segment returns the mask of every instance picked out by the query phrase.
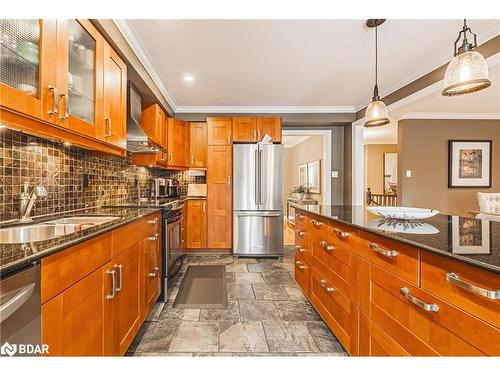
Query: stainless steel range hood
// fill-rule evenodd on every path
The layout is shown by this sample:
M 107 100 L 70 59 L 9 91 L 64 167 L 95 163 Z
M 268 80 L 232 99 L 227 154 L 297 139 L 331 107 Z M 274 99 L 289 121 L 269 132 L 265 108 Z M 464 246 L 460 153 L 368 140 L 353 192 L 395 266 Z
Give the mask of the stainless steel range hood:
M 153 153 L 160 152 L 154 143 L 150 142 L 147 135 L 140 125 L 142 109 L 142 101 L 139 90 L 129 81 L 128 84 L 127 120 L 127 151 L 134 153 L 142 152 Z

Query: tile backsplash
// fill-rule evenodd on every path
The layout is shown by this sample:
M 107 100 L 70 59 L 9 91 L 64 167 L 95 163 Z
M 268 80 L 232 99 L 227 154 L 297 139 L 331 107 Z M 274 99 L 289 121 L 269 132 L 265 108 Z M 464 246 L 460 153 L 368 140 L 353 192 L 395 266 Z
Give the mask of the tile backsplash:
M 30 182 L 30 188 L 36 184 L 43 184 L 49 193 L 48 197 L 37 201 L 32 212 L 32 216 L 44 215 L 90 207 L 128 202 L 137 199 L 137 180 L 140 190 L 141 197 L 150 197 L 150 178 L 154 177 L 177 178 L 180 182 L 181 194 L 187 194 L 187 183 L 205 183 L 205 176 L 192 176 L 186 171 L 169 171 L 133 166 L 129 157 L 118 157 L 96 156 L 89 151 L 36 137 L 3 128 L 0 132 L 0 202 L 2 206 L 0 221 L 4 221 L 19 218 L 19 197 L 24 181 Z M 88 186 L 84 186 L 84 175 L 88 180 Z

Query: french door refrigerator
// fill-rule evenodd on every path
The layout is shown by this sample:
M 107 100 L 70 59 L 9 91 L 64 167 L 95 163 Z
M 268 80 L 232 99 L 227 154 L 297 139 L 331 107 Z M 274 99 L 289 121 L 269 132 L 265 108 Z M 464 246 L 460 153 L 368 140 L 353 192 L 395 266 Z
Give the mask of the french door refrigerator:
M 233 254 L 237 256 L 264 257 L 283 256 L 283 222 L 282 199 L 283 145 L 267 144 L 234 144 L 233 149 Z

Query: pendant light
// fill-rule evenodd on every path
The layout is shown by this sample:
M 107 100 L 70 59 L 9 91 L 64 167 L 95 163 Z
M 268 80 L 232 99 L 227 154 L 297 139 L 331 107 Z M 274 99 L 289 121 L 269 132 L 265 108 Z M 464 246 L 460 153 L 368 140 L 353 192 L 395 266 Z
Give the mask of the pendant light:
M 465 18 L 463 27 L 459 34 L 457 39 L 454 44 L 454 57 L 448 65 L 445 73 L 444 82 L 444 87 L 442 93 L 443 96 L 454 96 L 472 93 L 489 87 L 492 84 L 488 77 L 488 67 L 484 58 L 480 53 L 473 51 L 477 46 L 476 36 L 467 25 Z M 473 44 L 469 43 L 467 36 L 467 32 L 473 35 Z M 457 44 L 460 40 L 463 35 L 462 45 L 457 49 Z
M 377 31 L 378 27 L 386 20 L 384 19 L 369 19 L 366 23 L 367 27 L 371 28 L 375 28 L 375 83 L 372 101 L 368 106 L 366 110 L 364 127 L 376 127 L 386 125 L 390 123 L 388 111 L 386 106 L 380 99 L 378 91 L 378 35 Z

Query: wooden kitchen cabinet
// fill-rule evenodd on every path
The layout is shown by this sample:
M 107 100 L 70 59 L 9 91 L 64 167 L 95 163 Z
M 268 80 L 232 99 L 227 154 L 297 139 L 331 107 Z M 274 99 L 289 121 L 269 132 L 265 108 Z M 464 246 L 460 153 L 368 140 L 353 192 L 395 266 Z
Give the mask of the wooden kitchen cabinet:
M 190 143 L 189 168 L 207 168 L 207 157 L 208 135 L 208 127 L 206 122 L 197 122 L 189 124 L 190 130 Z
M 156 233 L 141 241 L 141 271 L 142 278 L 141 293 L 142 297 L 141 308 L 141 316 L 142 320 L 146 319 L 149 312 L 153 307 L 161 292 L 161 269 L 162 265 L 161 244 L 161 239 L 157 233 Z
M 233 117 L 232 122 L 233 142 L 257 142 L 258 140 L 257 122 L 257 118 L 253 117 Z
M 159 152 L 157 153 L 132 153 L 131 157 L 131 161 L 133 165 L 148 167 L 152 167 L 164 169 L 170 169 L 167 161 L 168 159 L 168 154 L 165 152 Z
M 168 157 L 167 162 L 170 167 L 184 168 L 188 168 L 189 146 L 189 132 L 188 123 L 179 119 L 169 118 L 168 121 L 167 133 L 168 149 Z
M 141 126 L 146 133 L 149 139 L 160 147 L 163 151 L 167 151 L 167 120 L 168 118 L 161 107 L 156 103 L 144 103 L 141 115 Z
M 214 118 L 207 118 L 208 134 L 208 146 L 217 146 L 232 145 L 232 119 L 228 117 L 226 118 L 222 117 Z
M 185 218 L 186 224 L 186 248 L 191 249 L 207 248 L 207 203 L 206 199 L 189 199 L 186 203 L 186 214 Z
M 282 139 L 282 121 L 281 117 L 258 117 L 257 120 L 257 141 L 261 141 L 266 133 L 272 138 L 273 143 L 281 143 Z
M 113 155 L 125 156 L 126 114 L 126 66 L 89 20 L 62 19 L 57 20 L 7 20 L 5 24 L 5 33 L 13 42 L 9 45 L 1 43 L 2 63 L 0 67 L 0 114 L 3 122 L 7 127 L 38 136 L 65 141 L 77 146 Z
M 215 248 L 230 249 L 232 246 L 232 146 L 218 146 L 208 145 L 207 189 L 208 225 L 207 248 Z

